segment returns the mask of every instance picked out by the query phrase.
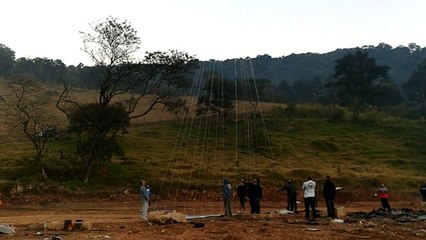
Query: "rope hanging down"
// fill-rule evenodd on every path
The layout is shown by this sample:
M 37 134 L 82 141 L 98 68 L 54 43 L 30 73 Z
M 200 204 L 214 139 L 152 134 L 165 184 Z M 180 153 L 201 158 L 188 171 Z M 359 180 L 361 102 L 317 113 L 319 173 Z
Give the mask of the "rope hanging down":
M 157 205 L 162 201 L 162 209 L 175 209 L 178 203 L 183 204 L 185 212 L 189 212 L 188 203 L 192 201 L 205 201 L 210 203 L 221 198 L 221 183 L 224 177 L 236 181 L 241 178 L 254 178 L 258 174 L 255 169 L 256 165 L 256 158 L 255 149 L 258 144 L 258 128 L 262 128 L 261 134 L 266 142 L 264 146 L 270 146 L 270 141 L 263 115 L 259 103 L 259 94 L 253 68 L 250 60 L 234 60 L 234 77 L 233 82 L 224 78 L 223 62 L 213 62 L 213 61 L 201 64 L 195 73 L 187 101 L 187 110 L 182 118 L 173 148 L 159 189 L 158 200 L 154 205 L 154 209 L 161 208 Z M 202 204 L 202 209 L 191 209 L 193 214 L 208 213 L 217 214 L 219 210 L 217 206 Z M 272 157 L 272 151 L 269 147 L 269 151 Z

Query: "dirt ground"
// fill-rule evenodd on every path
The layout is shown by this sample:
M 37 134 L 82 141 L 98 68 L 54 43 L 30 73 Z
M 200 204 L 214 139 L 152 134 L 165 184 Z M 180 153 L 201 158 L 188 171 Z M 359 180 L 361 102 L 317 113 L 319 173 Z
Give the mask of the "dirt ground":
M 390 219 L 365 219 L 340 223 L 335 223 L 326 217 L 319 217 L 316 225 L 308 224 L 304 217 L 304 213 L 283 215 L 277 214 L 276 210 L 283 206 L 284 202 L 262 202 L 262 213 L 258 215 L 242 214 L 231 217 L 200 218 L 183 223 L 179 223 L 160 225 L 140 220 L 139 200 L 113 202 L 107 201 L 87 203 L 21 203 L 17 204 L 5 203 L 0 209 L 0 224 L 7 224 L 16 229 L 16 234 L 12 235 L 0 234 L 0 239 L 40 239 L 44 240 L 59 239 L 203 239 L 315 239 L 426 239 L 426 220 L 419 220 L 397 221 Z M 204 214 L 221 214 L 222 202 L 169 202 L 166 207 L 174 209 L 178 212 L 195 215 Z M 345 212 L 369 212 L 380 207 L 379 202 L 347 202 L 338 206 L 344 206 Z M 64 227 L 64 221 L 69 219 L 73 221 L 82 220 L 86 226 L 90 226 L 90 230 L 74 230 L 70 231 L 58 230 L 48 230 L 53 226 Z M 391 203 L 393 208 L 409 208 L 414 209 L 421 206 L 419 202 L 400 201 Z M 324 214 L 325 207 L 320 202 L 319 209 Z M 197 228 L 195 223 L 203 223 L 204 226 Z M 163 203 L 159 202 L 155 205 L 160 208 Z M 234 209 L 236 214 L 237 208 L 234 201 Z M 299 203 L 299 209 L 304 209 Z M 152 203 L 150 210 L 154 208 Z

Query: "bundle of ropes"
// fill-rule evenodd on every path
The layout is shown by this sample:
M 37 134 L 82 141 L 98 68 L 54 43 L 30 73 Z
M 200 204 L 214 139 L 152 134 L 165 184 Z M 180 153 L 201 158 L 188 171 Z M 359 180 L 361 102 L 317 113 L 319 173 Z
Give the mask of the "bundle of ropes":
M 187 101 L 187 110 L 181 119 L 178 133 L 168 161 L 158 194 L 158 199 L 155 203 L 154 209 L 176 209 L 179 203 L 186 214 L 217 214 L 222 212 L 219 204 L 210 204 L 221 199 L 221 184 L 224 178 L 230 179 L 236 187 L 237 179 L 252 179 L 259 174 L 256 170 L 258 161 L 256 151 L 263 151 L 262 157 L 273 158 L 270 146 L 270 141 L 260 103 L 259 94 L 252 64 L 250 59 L 234 60 L 234 79 L 224 79 L 223 63 L 214 61 L 201 63 L 194 75 L 191 89 Z M 191 202 L 198 202 L 201 207 L 196 208 L 189 208 Z

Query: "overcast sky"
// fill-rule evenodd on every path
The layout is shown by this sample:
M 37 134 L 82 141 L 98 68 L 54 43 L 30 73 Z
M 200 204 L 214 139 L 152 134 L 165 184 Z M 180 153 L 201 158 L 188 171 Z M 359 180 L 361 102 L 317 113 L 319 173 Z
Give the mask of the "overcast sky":
M 230 58 L 249 57 L 266 54 L 276 57 L 284 56 L 294 53 L 316 52 L 321 53 L 332 51 L 337 48 L 348 48 L 366 45 L 376 45 L 382 42 L 386 42 L 394 47 L 414 42 L 422 47 L 426 46 L 426 0 L 420 0 L 113 0 L 0 0 L 0 42 L 15 51 L 17 57 L 43 57 L 62 60 L 67 65 L 76 65 L 81 62 L 91 65 L 86 55 L 80 50 L 82 43 L 79 31 L 87 31 L 91 22 L 111 16 L 128 20 L 137 31 L 141 39 L 141 52 L 137 57 L 142 58 L 145 51 L 162 51 L 173 49 L 187 52 L 203 60 L 215 59 L 222 60 Z

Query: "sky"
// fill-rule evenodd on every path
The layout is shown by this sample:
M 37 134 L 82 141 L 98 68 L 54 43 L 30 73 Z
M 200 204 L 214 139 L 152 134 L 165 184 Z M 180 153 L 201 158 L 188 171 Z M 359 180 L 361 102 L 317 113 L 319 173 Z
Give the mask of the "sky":
M 42 57 L 61 60 L 68 65 L 76 65 L 80 63 L 92 65 L 90 59 L 82 50 L 82 41 L 80 31 L 90 32 L 89 24 L 111 16 L 123 20 L 127 20 L 138 33 L 141 40 L 141 49 L 135 57 L 142 60 L 145 52 L 176 50 L 187 52 L 201 60 L 215 59 L 220 60 L 236 58 L 254 57 L 265 54 L 275 57 L 287 56 L 293 53 L 325 53 L 340 48 L 360 47 L 366 45 L 377 45 L 384 42 L 394 47 L 415 42 L 422 47 L 426 47 L 426 14 L 426 1 L 422 0 L 114 0 L 0 0 L 0 42 L 15 51 L 16 58 L 23 57 L 31 58 Z

